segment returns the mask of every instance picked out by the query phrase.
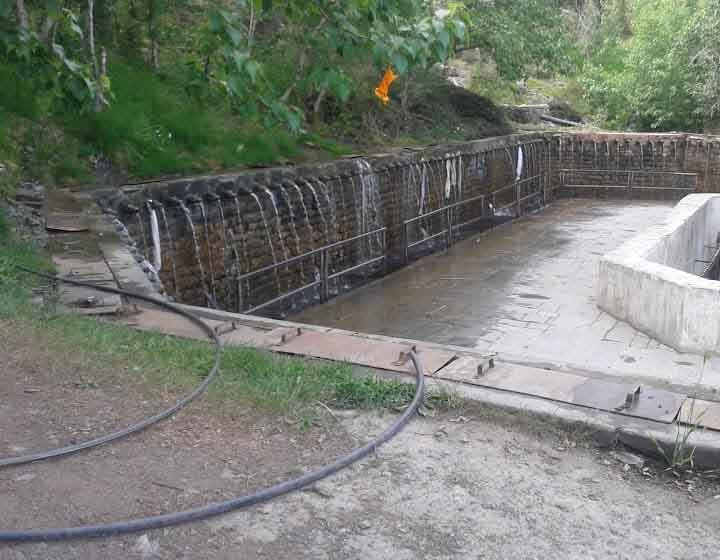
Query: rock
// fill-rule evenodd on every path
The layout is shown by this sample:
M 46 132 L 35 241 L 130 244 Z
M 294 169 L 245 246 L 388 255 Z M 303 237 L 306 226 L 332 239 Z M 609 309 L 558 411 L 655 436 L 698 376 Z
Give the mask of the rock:
M 228 468 L 226 468 L 228 467 L 224 468 L 220 475 L 220 478 L 223 479 L 227 480 L 235 478 L 236 475 Z
M 140 554 L 142 558 L 151 558 L 156 557 L 159 553 L 159 542 L 156 540 L 150 540 L 146 534 L 142 534 L 136 541 L 134 549 Z
M 23 474 L 16 477 L 15 480 L 19 482 L 27 482 L 31 481 L 36 478 L 36 475 L 31 473 L 25 473 L 27 474 Z
M 628 466 L 642 467 L 645 462 L 644 458 L 635 454 L 623 451 L 615 451 L 610 454 L 618 461 Z

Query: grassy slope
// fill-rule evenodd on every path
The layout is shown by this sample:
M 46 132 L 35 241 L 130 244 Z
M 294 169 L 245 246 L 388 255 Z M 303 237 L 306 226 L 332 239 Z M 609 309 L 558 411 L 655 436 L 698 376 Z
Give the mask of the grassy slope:
M 415 145 L 452 140 L 466 140 L 510 132 L 497 110 L 488 100 L 452 89 L 442 77 L 432 72 L 411 75 L 407 114 L 402 110 L 399 93 L 404 86 L 401 79 L 391 92 L 392 103 L 382 107 L 372 93 L 376 77 L 370 73 L 362 82 L 368 85 L 354 92 L 349 102 L 342 105 L 328 98 L 321 118 L 309 123 L 307 133 L 295 136 L 282 129 L 267 130 L 232 115 L 228 103 L 221 98 L 198 97 L 187 92 L 182 76 L 170 76 L 149 71 L 142 62 L 122 61 L 112 56 L 109 71 L 114 99 L 101 114 L 76 112 L 67 108 L 50 114 L 47 101 L 40 96 L 27 96 L 35 87 L 13 67 L 0 61 L 0 83 L 13 85 L 0 90 L 0 160 L 14 175 L 0 173 L 0 192 L 21 175 L 51 185 L 94 183 L 93 160 L 99 154 L 110 160 L 117 180 L 147 178 L 294 162 L 325 160 L 347 153 L 382 151 L 388 146 Z
M 50 185 L 92 181 L 90 170 L 92 155 L 103 154 L 132 179 L 174 174 L 183 174 L 236 167 L 264 165 L 301 158 L 302 142 L 311 141 L 330 154 L 343 152 L 341 146 L 309 136 L 295 137 L 282 130 L 263 130 L 231 115 L 228 107 L 216 100 L 204 100 L 193 97 L 172 77 L 152 73 L 139 64 L 117 61 L 110 65 L 114 98 L 109 108 L 99 114 L 76 112 L 68 109 L 51 115 L 42 97 L 27 96 L 35 87 L 11 66 L 0 62 L 0 122 L 0 162 L 27 171 L 26 175 Z
M 106 322 L 58 312 L 51 307 L 31 304 L 32 287 L 28 286 L 28 277 L 14 268 L 15 264 L 48 269 L 47 261 L 36 251 L 9 238 L 9 227 L 0 214 L 0 321 L 12 324 L 14 332 L 21 332 L 36 343 L 77 360 L 77 366 L 92 371 L 91 363 L 99 362 L 130 375 L 140 376 L 151 390 L 163 388 L 185 391 L 197 384 L 213 363 L 214 349 L 207 344 L 154 333 L 138 331 Z M 210 397 L 223 409 L 232 410 L 239 404 L 279 413 L 305 425 L 314 420 L 322 403 L 327 406 L 361 408 L 399 407 L 407 404 L 415 392 L 411 384 L 384 380 L 371 376 L 355 376 L 348 365 L 282 358 L 269 353 L 238 347 L 226 347 L 223 357 L 221 375 L 210 391 Z M 427 398 L 434 406 L 447 407 L 455 401 L 447 392 L 434 392 Z

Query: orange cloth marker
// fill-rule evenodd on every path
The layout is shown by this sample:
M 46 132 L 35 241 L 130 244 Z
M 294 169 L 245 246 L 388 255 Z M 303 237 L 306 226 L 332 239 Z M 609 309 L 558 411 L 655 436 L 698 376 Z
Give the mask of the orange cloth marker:
M 389 66 L 386 71 L 379 85 L 374 91 L 376 96 L 380 99 L 383 104 L 389 104 L 389 89 L 391 84 L 398 76 L 393 72 L 392 67 Z

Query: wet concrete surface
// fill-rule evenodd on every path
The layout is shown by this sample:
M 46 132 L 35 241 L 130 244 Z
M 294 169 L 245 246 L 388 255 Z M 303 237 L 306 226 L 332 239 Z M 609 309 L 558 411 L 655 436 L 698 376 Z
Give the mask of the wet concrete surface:
M 596 308 L 595 280 L 600 257 L 644 229 L 664 219 L 672 204 L 663 202 L 579 200 L 559 201 L 540 211 L 456 244 L 448 253 L 429 256 L 374 283 L 291 317 L 291 320 L 344 329 L 456 345 L 497 352 L 498 358 L 545 367 L 616 376 L 687 389 L 701 383 L 705 396 L 720 387 L 720 363 L 714 358 L 678 353 Z

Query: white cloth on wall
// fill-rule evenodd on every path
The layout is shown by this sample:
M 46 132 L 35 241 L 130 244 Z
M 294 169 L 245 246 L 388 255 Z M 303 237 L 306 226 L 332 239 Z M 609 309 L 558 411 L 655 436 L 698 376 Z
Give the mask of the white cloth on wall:
M 520 179 L 522 175 L 524 163 L 524 159 L 523 150 L 521 146 L 518 147 L 517 161 L 516 176 L 516 180 Z
M 150 208 L 150 213 L 151 231 L 153 246 L 153 266 L 156 271 L 160 272 L 162 263 L 160 239 L 159 224 L 156 211 L 154 208 Z

